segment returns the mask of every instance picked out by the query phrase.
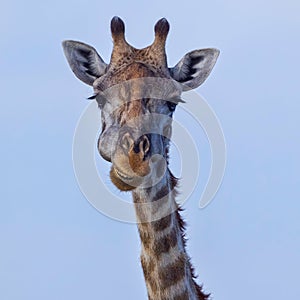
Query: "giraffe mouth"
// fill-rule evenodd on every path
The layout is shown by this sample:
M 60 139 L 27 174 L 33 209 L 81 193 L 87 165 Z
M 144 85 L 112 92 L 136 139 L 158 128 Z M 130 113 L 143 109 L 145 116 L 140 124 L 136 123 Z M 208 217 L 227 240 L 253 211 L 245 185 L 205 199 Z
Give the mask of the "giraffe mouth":
M 123 173 L 123 172 L 112 166 L 111 169 L 110 173 L 110 177 L 112 182 L 116 187 L 122 191 L 130 191 L 134 189 L 138 186 L 135 181 L 135 177 L 132 177 Z
M 134 180 L 134 177 L 129 177 L 131 176 L 126 175 L 122 172 L 116 168 L 114 168 L 114 171 L 117 176 L 122 180 L 127 181 L 125 182 L 132 181 Z

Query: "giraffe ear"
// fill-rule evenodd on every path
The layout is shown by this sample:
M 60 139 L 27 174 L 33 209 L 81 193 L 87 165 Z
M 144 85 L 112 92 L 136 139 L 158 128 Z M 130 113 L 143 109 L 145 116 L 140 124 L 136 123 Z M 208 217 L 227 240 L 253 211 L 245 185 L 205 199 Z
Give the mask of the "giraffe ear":
M 199 87 L 206 79 L 209 75 L 214 66 L 219 55 L 219 49 L 209 48 L 211 49 L 207 49 L 195 50 L 188 53 L 172 68 L 169 69 L 171 76 L 183 86 L 183 91 L 185 91 Z
M 86 44 L 80 42 L 67 40 L 62 43 L 63 49 L 68 62 L 72 70 L 77 77 L 85 83 L 89 85 L 93 85 L 93 83 L 96 79 L 105 74 L 107 65 L 102 59 L 94 48 Z

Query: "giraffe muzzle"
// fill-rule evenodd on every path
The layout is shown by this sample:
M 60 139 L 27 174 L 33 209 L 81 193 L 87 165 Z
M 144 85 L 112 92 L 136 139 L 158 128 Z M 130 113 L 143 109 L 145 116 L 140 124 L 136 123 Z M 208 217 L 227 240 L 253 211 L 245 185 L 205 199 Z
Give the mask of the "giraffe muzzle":
M 151 143 L 151 141 L 156 141 L 158 135 L 150 134 L 144 134 L 140 136 L 135 135 L 130 131 L 126 131 L 124 134 L 120 135 L 115 152 L 112 158 L 112 166 L 110 174 L 112 181 L 120 190 L 127 191 L 139 187 L 152 185 L 153 179 L 153 172 L 157 173 L 157 165 L 156 167 L 157 155 L 152 151 L 156 148 Z

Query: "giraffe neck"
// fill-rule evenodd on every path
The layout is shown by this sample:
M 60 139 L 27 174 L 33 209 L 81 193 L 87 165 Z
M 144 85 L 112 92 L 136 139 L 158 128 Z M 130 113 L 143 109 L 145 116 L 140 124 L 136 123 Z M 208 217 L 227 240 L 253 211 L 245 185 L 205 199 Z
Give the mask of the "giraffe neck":
M 145 189 L 136 189 L 133 193 L 133 200 L 134 200 L 139 232 L 142 246 L 141 253 L 141 261 L 147 288 L 149 300 L 168 300 L 172 299 L 183 300 L 194 300 L 199 299 L 204 300 L 208 298 L 201 290 L 194 280 L 193 269 L 185 249 L 184 228 L 184 223 L 180 216 L 180 209 L 176 203 L 175 198 L 175 191 L 176 179 L 169 172 L 158 184 L 153 187 Z M 168 210 L 172 212 L 158 220 L 158 212 Z M 144 220 L 154 220 L 156 221 L 144 222 Z M 163 199 L 158 202 L 154 202 L 159 199 Z

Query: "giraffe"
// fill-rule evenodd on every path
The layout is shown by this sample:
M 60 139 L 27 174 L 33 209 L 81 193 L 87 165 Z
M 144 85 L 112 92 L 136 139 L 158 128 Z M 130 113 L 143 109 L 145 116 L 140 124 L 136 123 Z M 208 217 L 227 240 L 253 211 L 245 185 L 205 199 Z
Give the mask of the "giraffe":
M 102 127 L 98 142 L 98 151 L 103 158 L 111 163 L 110 177 L 113 184 L 121 191 L 131 191 L 133 199 L 141 245 L 141 253 L 140 258 L 149 300 L 183 299 L 208 299 L 209 295 L 204 292 L 202 286 L 197 284 L 189 256 L 186 251 L 185 224 L 180 214 L 181 208 L 176 202 L 176 186 L 178 181 L 173 175 L 168 165 L 169 157 L 168 153 L 172 129 L 172 118 L 177 106 L 182 102 L 181 97 L 182 92 L 196 88 L 202 84 L 209 75 L 219 55 L 219 50 L 213 48 L 190 51 L 173 67 L 168 67 L 165 46 L 170 24 L 165 18 L 159 20 L 154 27 L 155 35 L 154 43 L 143 49 L 135 49 L 125 40 L 125 24 L 119 17 L 114 17 L 111 22 L 111 32 L 113 40 L 113 49 L 109 64 L 106 64 L 94 48 L 85 43 L 69 40 L 63 42 L 64 53 L 73 72 L 83 82 L 93 87 L 94 93 L 89 99 L 97 101 L 101 114 Z

